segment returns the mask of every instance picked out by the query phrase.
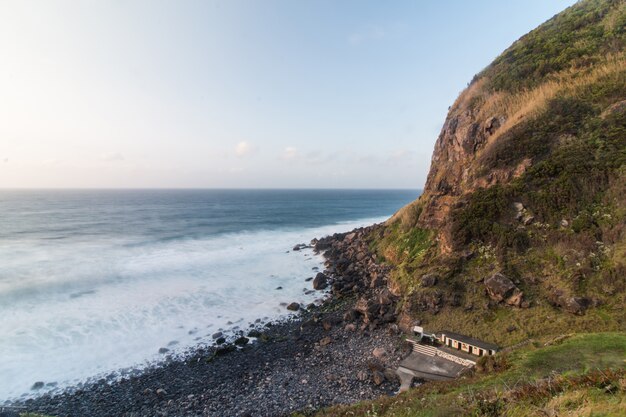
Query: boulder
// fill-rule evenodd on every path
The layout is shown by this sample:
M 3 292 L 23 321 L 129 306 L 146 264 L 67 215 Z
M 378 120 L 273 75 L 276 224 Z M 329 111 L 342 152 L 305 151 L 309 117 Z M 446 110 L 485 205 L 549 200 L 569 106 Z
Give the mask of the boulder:
M 514 290 L 517 288 L 513 282 L 507 277 L 500 273 L 496 273 L 489 277 L 484 280 L 484 284 L 489 295 L 491 299 L 495 301 L 500 302 L 506 299 L 512 295 Z
M 421 285 L 424 287 L 431 287 L 436 285 L 438 281 L 438 278 L 436 274 L 429 273 L 431 274 L 426 274 L 421 277 Z
M 234 341 L 234 344 L 238 346 L 245 346 L 249 341 L 249 339 L 247 337 L 241 336 Z
M 325 346 L 331 343 L 332 341 L 333 340 L 329 337 L 323 337 L 319 342 L 320 346 Z
M 372 380 L 374 383 L 374 384 L 378 386 L 382 384 L 385 380 L 385 376 L 383 372 L 377 370 L 372 372 Z
M 517 307 L 522 307 L 523 301 L 524 303 L 523 296 L 523 292 L 521 291 L 517 288 L 516 287 L 513 291 L 511 296 L 506 300 L 506 304 Z
M 252 337 L 257 338 L 261 336 L 261 332 L 259 330 L 253 329 L 248 333 L 248 337 Z
M 380 347 L 376 347 L 378 348 L 373 349 L 372 355 L 376 358 L 379 359 L 383 358 L 387 353 L 385 349 Z
M 314 289 L 317 290 L 322 290 L 326 288 L 328 284 L 328 278 L 324 273 L 320 272 L 315 276 L 315 277 L 312 284 Z
M 300 304 L 296 302 L 293 302 L 288 305 L 287 306 L 286 308 L 291 311 L 298 311 L 300 308 Z
M 44 382 L 42 381 L 37 381 L 31 386 L 31 390 L 38 390 L 44 387 Z

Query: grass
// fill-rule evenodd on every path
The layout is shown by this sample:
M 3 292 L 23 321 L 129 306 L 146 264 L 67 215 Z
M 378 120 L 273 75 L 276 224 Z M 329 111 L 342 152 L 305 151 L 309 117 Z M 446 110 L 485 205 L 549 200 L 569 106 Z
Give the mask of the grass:
M 626 333 L 596 333 L 563 338 L 548 347 L 541 340 L 505 355 L 499 354 L 495 357 L 500 363 L 499 371 L 480 373 L 452 382 L 431 382 L 394 397 L 388 397 L 351 406 L 335 407 L 320 411 L 318 416 L 398 416 L 509 416 L 514 417 L 544 415 L 601 415 L 614 416 L 623 415 L 626 411 Z M 550 414 L 552 412 L 565 414 Z

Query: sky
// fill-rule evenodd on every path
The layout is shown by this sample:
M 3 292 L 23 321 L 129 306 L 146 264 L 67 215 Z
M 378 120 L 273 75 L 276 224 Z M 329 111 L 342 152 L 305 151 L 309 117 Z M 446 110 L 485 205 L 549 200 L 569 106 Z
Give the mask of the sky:
M 166 1 L 162 0 L 0 0 L 0 188 L 423 188 L 428 171 L 433 147 L 449 107 L 470 80 L 511 43 L 575 1 L 571 0 L 447 0 L 443 1 L 303 0 Z

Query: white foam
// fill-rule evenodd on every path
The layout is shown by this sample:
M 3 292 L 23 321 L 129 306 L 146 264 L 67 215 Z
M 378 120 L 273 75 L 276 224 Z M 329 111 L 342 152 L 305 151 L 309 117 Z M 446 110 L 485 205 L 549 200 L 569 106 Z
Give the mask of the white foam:
M 34 382 L 57 383 L 57 389 L 125 368 L 139 368 L 164 358 L 157 353 L 161 346 L 176 352 L 182 352 L 199 344 L 211 342 L 210 333 L 238 324 L 244 330 L 254 319 L 265 317 L 277 318 L 290 314 L 279 304 L 295 301 L 306 304 L 320 297 L 320 293 L 306 295 L 303 290 L 311 285 L 303 280 L 314 274 L 313 267 L 321 267 L 323 259 L 309 250 L 290 251 L 294 244 L 306 242 L 313 238 L 373 223 L 384 219 L 366 219 L 360 221 L 303 230 L 267 231 L 234 234 L 208 239 L 181 240 L 143 244 L 133 240 L 14 242 L 0 247 L 0 351 L 0 401 L 45 392 L 49 387 L 36 392 L 29 390 Z M 168 347 L 173 340 L 179 343 Z

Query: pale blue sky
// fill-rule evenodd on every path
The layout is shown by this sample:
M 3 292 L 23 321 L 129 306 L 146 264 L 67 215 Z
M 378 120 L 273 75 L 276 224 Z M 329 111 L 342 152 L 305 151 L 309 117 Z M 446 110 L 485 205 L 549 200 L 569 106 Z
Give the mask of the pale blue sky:
M 402 1 L 268 1 L 186 1 L 124 0 L 112 1 L 2 0 L 0 10 L 0 187 L 123 187 L 422 188 L 428 171 L 432 149 L 448 107 L 470 79 L 512 42 L 575 1 L 570 0 Z

